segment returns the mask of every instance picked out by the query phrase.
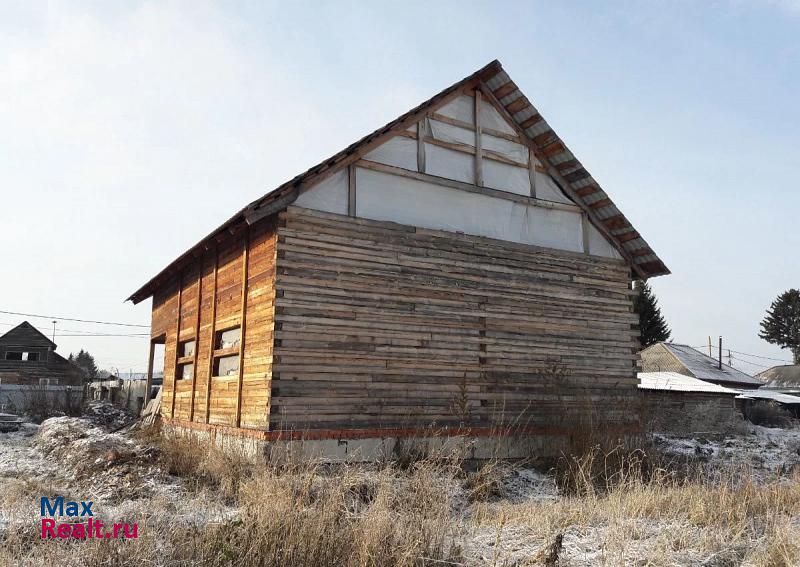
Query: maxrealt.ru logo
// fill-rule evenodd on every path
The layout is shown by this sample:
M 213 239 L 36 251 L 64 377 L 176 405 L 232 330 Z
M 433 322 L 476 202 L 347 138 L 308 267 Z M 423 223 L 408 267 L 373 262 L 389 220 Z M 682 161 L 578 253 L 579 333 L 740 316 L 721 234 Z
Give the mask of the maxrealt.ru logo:
M 51 501 L 46 497 L 41 497 L 40 512 L 42 517 L 41 532 L 41 539 L 66 539 L 119 538 L 132 539 L 138 537 L 138 523 L 131 524 L 115 523 L 110 526 L 110 531 L 104 531 L 105 525 L 100 521 L 95 519 L 92 508 L 94 502 L 88 501 L 66 501 L 60 496 Z M 80 519 L 85 519 L 85 521 L 75 521 Z M 56 517 L 62 519 L 57 521 Z

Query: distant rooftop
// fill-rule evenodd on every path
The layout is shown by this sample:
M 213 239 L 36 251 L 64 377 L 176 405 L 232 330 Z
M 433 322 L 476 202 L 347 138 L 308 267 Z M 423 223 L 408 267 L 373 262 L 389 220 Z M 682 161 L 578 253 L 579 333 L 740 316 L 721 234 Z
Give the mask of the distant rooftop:
M 640 381 L 639 388 L 646 390 L 713 393 L 737 395 L 739 391 L 707 382 L 675 372 L 641 372 L 638 375 Z
M 675 372 L 702 380 L 718 383 L 722 385 L 734 387 L 756 388 L 762 386 L 763 382 L 737 369 L 723 363 L 720 369 L 718 360 L 707 355 L 688 345 L 661 342 L 648 347 L 640 352 L 643 372 L 657 372 L 666 371 Z
M 800 397 L 783 393 L 773 390 L 766 390 L 762 389 L 747 391 L 736 397 L 742 399 L 758 399 L 774 401 L 783 404 L 789 404 L 800 405 Z
M 796 388 L 800 387 L 800 365 L 784 365 L 773 367 L 758 374 L 758 378 L 765 382 L 766 387 L 773 388 Z

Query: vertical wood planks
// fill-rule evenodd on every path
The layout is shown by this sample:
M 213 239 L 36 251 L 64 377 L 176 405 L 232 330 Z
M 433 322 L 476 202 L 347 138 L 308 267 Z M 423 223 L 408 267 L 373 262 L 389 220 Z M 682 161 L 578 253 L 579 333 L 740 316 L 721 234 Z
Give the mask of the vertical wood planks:
M 213 282 L 211 301 L 211 324 L 209 344 L 209 354 L 207 363 L 208 373 L 206 379 L 205 404 L 205 423 L 209 423 L 210 417 L 211 385 L 213 378 L 214 359 L 213 354 L 215 348 L 216 334 L 216 307 L 217 283 L 219 259 L 219 250 L 215 246 L 214 255 Z
M 482 149 L 482 129 L 480 116 L 481 102 L 481 91 L 476 89 L 474 99 L 474 105 L 475 135 L 475 183 L 478 187 L 482 187 L 484 184 L 483 180 Z
M 241 316 L 240 329 L 239 356 L 239 365 L 237 381 L 237 388 L 236 411 L 235 424 L 238 428 L 241 422 L 243 377 L 244 369 L 244 355 L 246 343 L 246 335 L 248 280 L 248 264 L 250 237 L 249 225 L 244 234 L 242 253 L 242 278 L 241 307 L 240 312 Z
M 172 368 L 173 368 L 172 389 L 170 417 L 174 417 L 177 393 L 178 365 L 179 351 L 181 314 L 183 286 L 183 271 L 178 276 L 178 284 L 177 303 L 176 314 L 175 335 L 174 356 Z

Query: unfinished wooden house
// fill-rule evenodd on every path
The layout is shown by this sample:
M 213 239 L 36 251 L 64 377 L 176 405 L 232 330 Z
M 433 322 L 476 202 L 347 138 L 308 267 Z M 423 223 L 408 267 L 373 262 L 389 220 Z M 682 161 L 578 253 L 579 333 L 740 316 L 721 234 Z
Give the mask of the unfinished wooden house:
M 634 353 L 638 346 L 630 280 L 668 274 L 668 269 L 505 72 L 496 60 L 323 162 L 246 206 L 131 295 L 134 304 L 152 297 L 152 342 L 166 344 L 162 414 L 169 425 L 268 440 L 294 438 L 339 440 L 415 436 L 436 427 L 451 432 L 490 435 L 508 427 L 545 439 L 568 435 L 576 423 L 589 418 L 617 432 L 640 430 Z

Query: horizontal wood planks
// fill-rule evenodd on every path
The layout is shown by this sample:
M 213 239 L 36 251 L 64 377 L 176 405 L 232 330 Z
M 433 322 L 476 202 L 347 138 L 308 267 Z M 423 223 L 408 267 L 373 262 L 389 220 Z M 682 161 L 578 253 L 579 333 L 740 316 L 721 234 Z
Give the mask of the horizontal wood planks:
M 273 340 L 276 221 L 275 217 L 258 222 L 250 228 L 248 240 L 242 232 L 220 244 L 217 250 L 210 250 L 185 269 L 181 277 L 161 290 L 154 297 L 152 337 L 165 336 L 164 388 L 162 402 L 165 414 L 178 420 L 235 426 L 239 389 L 239 374 L 210 377 L 216 332 L 241 325 L 243 277 L 243 245 L 248 245 L 247 268 L 245 345 L 240 357 L 242 367 L 240 425 L 245 428 L 267 429 L 268 425 L 269 386 L 271 375 Z M 194 341 L 197 354 L 194 366 L 195 380 L 176 379 L 180 357 L 176 353 L 182 341 Z M 182 282 L 179 294 L 178 281 Z
M 292 207 L 282 214 L 278 230 L 274 361 L 270 423 L 279 428 L 381 427 L 438 423 L 480 425 L 515 422 L 525 425 L 568 425 L 587 418 L 621 426 L 640 421 L 632 352 L 635 346 L 627 266 L 624 262 L 451 233 L 347 217 Z

